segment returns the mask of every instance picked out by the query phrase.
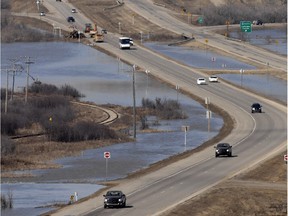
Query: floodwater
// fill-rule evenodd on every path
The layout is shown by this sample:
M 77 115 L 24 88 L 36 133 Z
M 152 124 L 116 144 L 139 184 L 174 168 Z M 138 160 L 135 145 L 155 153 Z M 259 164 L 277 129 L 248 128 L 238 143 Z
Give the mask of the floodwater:
M 145 46 L 155 51 L 166 55 L 192 67 L 196 68 L 209 69 L 221 69 L 226 70 L 241 69 L 241 68 L 246 70 L 251 69 L 255 69 L 256 67 L 234 59 L 220 54 L 215 52 L 203 50 L 188 48 L 190 47 L 172 46 L 168 46 L 167 43 L 145 43 Z
M 38 215 L 53 209 L 54 208 L 48 207 L 54 204 L 67 204 L 70 200 L 71 195 L 75 195 L 75 191 L 78 200 L 87 196 L 91 194 L 91 191 L 97 191 L 103 187 L 98 185 L 92 184 L 58 184 L 48 183 L 44 184 L 34 183 L 20 183 L 16 184 L 8 183 L 1 185 L 1 194 L 7 197 L 9 192 L 13 194 L 13 209 L 1 210 L 2 215 L 13 216 L 20 215 L 27 216 Z
M 97 181 L 109 180 L 124 177 L 128 174 L 170 156 L 196 147 L 215 136 L 223 125 L 223 119 L 213 113 L 210 122 L 210 129 L 208 133 L 208 121 L 206 117 L 206 110 L 196 102 L 172 89 L 167 85 L 157 81 L 143 73 L 136 73 L 136 103 L 140 106 L 142 98 L 153 99 L 158 98 L 178 100 L 188 118 L 183 120 L 169 121 L 158 121 L 155 125 L 155 119 L 148 118 L 152 128 L 169 132 L 146 134 L 137 133 L 137 141 L 132 143 L 125 143 L 98 149 L 83 151 L 81 156 L 64 158 L 56 161 L 64 167 L 60 169 L 42 170 L 33 170 L 28 172 L 36 177 L 17 179 L 8 185 L 9 179 L 2 179 L 2 191 L 4 195 L 9 188 L 27 195 L 30 199 L 22 199 L 19 193 L 13 193 L 15 203 L 14 209 L 3 212 L 3 215 L 16 215 L 20 212 L 30 211 L 30 215 L 37 215 L 40 211 L 44 212 L 50 209 L 37 207 L 44 204 L 32 201 L 40 199 L 40 193 L 35 191 L 42 187 L 44 192 L 46 187 L 55 192 L 59 201 L 67 200 L 67 195 L 58 192 L 70 187 L 70 194 L 76 191 L 80 194 L 84 194 L 86 189 L 91 184 L 98 186 Z M 132 106 L 132 71 L 131 67 L 88 46 L 76 43 L 19 43 L 15 44 L 2 44 L 2 65 L 9 66 L 10 59 L 22 56 L 29 56 L 34 63 L 30 65 L 30 73 L 33 78 L 45 83 L 54 84 L 58 86 L 66 84 L 73 86 L 86 96 L 83 100 L 90 101 L 100 104 L 108 103 Z M 17 73 L 15 77 L 15 91 L 21 91 L 26 84 L 26 78 L 25 73 Z M 112 152 L 109 161 L 106 175 L 106 162 L 103 156 L 104 151 Z M 184 143 L 185 133 L 181 130 L 181 126 L 189 126 L 190 130 L 186 134 L 186 143 Z M 2 86 L 6 85 L 6 74 L 2 74 L 1 79 Z M 47 196 L 42 200 L 48 204 L 54 201 Z M 79 188 L 74 188 L 66 185 L 78 182 Z M 11 88 L 13 77 L 9 75 L 9 88 Z M 27 201 L 26 211 L 22 208 Z M 34 209 L 27 203 L 34 203 Z M 25 184 L 33 181 L 38 184 Z M 55 187 L 51 188 L 51 182 Z M 28 186 L 31 190 L 27 191 Z M 30 83 L 34 81 L 30 79 Z
M 170 46 L 164 43 L 145 43 L 146 46 L 155 51 L 175 59 L 185 64 L 196 68 L 215 69 L 221 69 L 224 71 L 228 69 L 239 70 L 239 74 L 218 74 L 218 76 L 234 84 L 259 93 L 268 97 L 273 98 L 282 102 L 287 103 L 287 81 L 268 75 L 261 75 L 245 74 L 246 71 L 250 69 L 255 69 L 255 67 L 251 65 L 238 61 L 229 57 L 223 56 L 217 53 L 211 52 L 207 52 L 204 50 L 193 49 L 185 47 Z M 256 30 L 251 33 L 247 33 L 246 37 L 248 37 L 250 43 L 256 46 L 260 46 L 264 48 L 287 56 L 287 37 L 286 28 L 278 29 L 267 30 L 269 29 Z M 232 37 L 238 38 L 242 35 L 237 32 L 229 32 Z M 244 73 L 240 74 L 240 70 L 244 72 Z
M 13 191 L 14 208 L 12 210 L 2 211 L 2 215 L 38 215 L 51 209 L 50 207 L 42 207 L 55 203 L 67 202 L 71 194 L 78 192 L 79 198 L 89 195 L 91 191 L 97 192 L 101 187 L 96 181 L 110 180 L 124 177 L 128 174 L 170 156 L 198 146 L 202 143 L 216 135 L 223 124 L 222 119 L 213 113 L 209 133 L 207 127 L 206 110 L 197 103 L 184 95 L 179 94 L 168 86 L 155 80 L 143 73 L 136 73 L 136 104 L 140 106 L 142 98 L 149 98 L 153 100 L 157 97 L 178 100 L 189 119 L 172 121 L 155 121 L 154 117 L 149 118 L 150 127 L 171 132 L 146 134 L 137 133 L 137 142 L 120 144 L 98 149 L 83 151 L 81 156 L 64 158 L 56 161 L 64 167 L 60 169 L 44 170 L 31 170 L 34 177 L 21 179 L 22 183 L 4 183 L 3 178 L 1 183 L 2 194 L 7 194 L 9 190 Z M 34 63 L 30 65 L 30 75 L 44 83 L 54 84 L 58 86 L 69 84 L 77 89 L 86 96 L 81 100 L 94 102 L 98 104 L 117 104 L 127 106 L 132 106 L 132 67 L 82 44 L 74 43 L 52 43 L 24 43 L 2 44 L 1 62 L 3 68 L 11 67 L 12 60 L 21 56 L 29 56 Z M 253 66 L 210 52 L 189 49 L 181 47 L 172 47 L 161 44 L 146 44 L 151 48 L 159 51 L 186 64 L 197 67 L 237 69 L 254 70 Z M 221 77 L 244 87 L 269 94 L 274 97 L 287 102 L 286 82 L 269 76 L 244 75 L 240 80 L 238 75 L 221 74 Z M 26 76 L 24 72 L 15 75 L 15 91 L 21 91 L 26 84 Z M 107 164 L 103 154 L 106 150 L 112 154 Z M 6 87 L 6 74 L 1 73 L 1 85 Z M 181 126 L 190 126 L 185 142 L 185 133 L 181 130 Z M 9 88 L 11 88 L 13 77 L 9 74 Z M 25 62 L 25 57 L 18 61 Z M 30 78 L 29 83 L 34 82 Z
M 227 80 L 231 81 L 235 84 L 244 88 L 249 89 L 260 94 L 267 96 L 267 97 L 276 99 L 287 104 L 287 81 L 285 80 L 279 79 L 269 75 L 246 75 L 245 72 L 242 74 L 219 74 L 217 75 L 225 80 Z
M 283 26 L 282 28 L 272 29 L 266 29 L 264 25 L 261 29 L 254 30 L 252 27 L 252 32 L 248 33 L 243 33 L 239 31 L 230 32 L 229 34 L 231 38 L 241 39 L 248 42 L 253 45 L 258 46 L 276 53 L 287 56 L 287 28 Z

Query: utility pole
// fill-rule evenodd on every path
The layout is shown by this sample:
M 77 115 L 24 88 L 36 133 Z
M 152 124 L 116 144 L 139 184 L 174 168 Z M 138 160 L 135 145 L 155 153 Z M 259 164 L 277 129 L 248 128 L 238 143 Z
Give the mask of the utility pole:
M 133 68 L 133 138 L 136 139 L 136 103 L 135 88 L 135 72 L 136 66 L 134 63 Z
M 7 78 L 6 83 L 6 88 L 5 103 L 5 113 L 7 113 L 8 107 L 8 84 L 9 78 L 8 80 L 9 75 L 9 71 L 10 70 L 6 69 L 6 74 Z
M 15 78 L 16 66 L 16 62 L 17 62 L 20 60 L 16 58 L 12 58 L 14 59 L 9 59 L 9 61 L 13 64 L 12 69 L 13 74 L 12 75 L 12 80 L 11 95 L 11 102 L 13 99 L 14 94 Z
M 210 98 L 209 97 L 205 97 L 206 111 L 206 117 L 208 120 L 208 132 L 210 132 L 210 125 L 211 111 L 209 110 Z
M 29 68 L 30 70 L 30 64 L 33 64 L 34 62 L 30 60 L 30 57 L 27 57 L 27 61 L 26 59 L 25 63 L 27 66 L 27 72 L 26 70 L 27 76 L 26 84 L 25 95 L 25 103 L 27 103 L 28 97 L 28 92 L 29 82 L 29 78 L 30 74 L 28 73 L 30 73 Z

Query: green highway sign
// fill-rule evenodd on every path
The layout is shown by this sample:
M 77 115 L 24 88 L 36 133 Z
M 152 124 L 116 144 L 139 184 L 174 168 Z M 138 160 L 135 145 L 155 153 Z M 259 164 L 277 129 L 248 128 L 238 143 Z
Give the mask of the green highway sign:
M 242 32 L 252 32 L 252 25 L 251 21 L 240 21 L 240 27 Z
M 199 16 L 197 21 L 198 21 L 199 24 L 203 24 L 203 20 L 204 21 L 202 16 Z

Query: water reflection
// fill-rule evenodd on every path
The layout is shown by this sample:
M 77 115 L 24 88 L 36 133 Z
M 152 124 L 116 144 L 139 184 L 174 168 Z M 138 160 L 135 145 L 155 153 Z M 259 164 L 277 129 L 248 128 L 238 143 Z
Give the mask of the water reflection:
M 198 68 L 213 69 L 221 69 L 225 70 L 232 69 L 254 69 L 257 67 L 242 62 L 215 52 L 202 50 L 198 49 L 193 49 L 188 47 L 168 46 L 168 44 L 158 43 L 145 43 L 145 46 L 155 51 L 159 52 L 188 65 L 192 67 Z
M 282 80 L 269 75 L 245 75 L 245 72 L 243 75 L 237 74 L 219 74 L 218 76 L 233 83 L 243 87 L 267 96 L 281 101 L 285 103 L 287 103 L 287 82 L 286 80 Z
M 80 199 L 90 195 L 95 191 L 100 190 L 103 186 L 92 184 L 51 184 L 47 183 L 43 184 L 33 183 L 19 183 L 15 184 L 11 183 L 1 183 L 1 194 L 6 196 L 10 192 L 13 196 L 13 209 L 1 210 L 1 215 L 5 216 L 26 215 L 32 216 L 33 215 L 39 215 L 53 209 L 54 208 L 48 207 L 55 204 L 67 204 L 70 200 L 70 196 L 73 195 L 75 196 L 75 191 L 78 199 Z M 37 197 L 37 199 L 34 198 Z
M 230 37 L 238 39 L 243 39 L 241 40 L 247 41 L 253 45 L 262 47 L 263 48 L 274 52 L 282 55 L 286 55 L 287 57 L 287 29 L 283 27 L 278 29 L 265 29 L 265 27 L 262 29 L 253 30 L 253 31 L 249 33 L 245 33 L 237 31 L 231 31 L 229 34 Z

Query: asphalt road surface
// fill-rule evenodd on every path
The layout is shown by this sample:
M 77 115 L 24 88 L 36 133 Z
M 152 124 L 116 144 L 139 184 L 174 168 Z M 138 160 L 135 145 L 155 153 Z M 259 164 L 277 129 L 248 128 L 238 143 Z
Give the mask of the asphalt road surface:
M 150 71 L 151 75 L 158 77 L 174 85 L 179 85 L 180 89 L 196 95 L 202 98 L 209 97 L 212 103 L 224 109 L 234 118 L 235 128 L 230 135 L 222 141 L 233 145 L 233 158 L 214 158 L 214 148 L 208 148 L 185 159 L 172 164 L 157 171 L 138 178 L 122 180 L 116 188 L 122 190 L 127 196 L 127 207 L 122 209 L 103 209 L 103 197 L 99 196 L 84 202 L 66 207 L 51 215 L 132 215 L 156 215 L 181 202 L 202 192 L 220 182 L 254 165 L 285 148 L 287 138 L 286 133 L 286 107 L 275 102 L 262 98 L 246 91 L 237 89 L 222 82 L 199 86 L 195 83 L 198 76 L 203 76 L 199 71 L 176 63 L 137 45 L 130 50 L 119 50 L 116 37 L 110 34 L 103 43 L 97 45 L 124 60 Z M 260 62 L 268 62 L 275 67 L 284 69 L 286 65 L 282 59 L 270 53 L 259 54 L 259 60 L 254 51 L 246 50 L 247 56 L 252 55 Z M 260 102 L 263 106 L 263 113 L 251 114 L 250 107 L 253 102 Z M 45 4 L 50 4 L 49 10 L 56 14 L 61 14 L 63 9 L 59 9 L 54 0 L 46 0 Z M 182 25 L 178 25 L 178 21 L 162 19 L 165 24 L 176 31 Z M 142 1 L 134 0 L 133 8 L 137 6 L 144 10 L 145 6 Z M 216 41 L 214 46 L 225 46 L 217 43 L 218 36 L 210 35 L 211 39 Z M 67 7 L 68 12 L 74 6 L 61 2 Z M 225 45 L 239 49 L 234 43 Z M 154 19 L 157 14 L 150 14 L 150 20 Z M 159 10 L 150 10 L 156 12 L 160 14 Z M 76 20 L 81 19 L 80 15 Z M 138 8 L 134 10 L 140 12 Z M 83 19 L 83 23 L 88 22 Z M 65 24 L 66 18 L 63 22 Z

